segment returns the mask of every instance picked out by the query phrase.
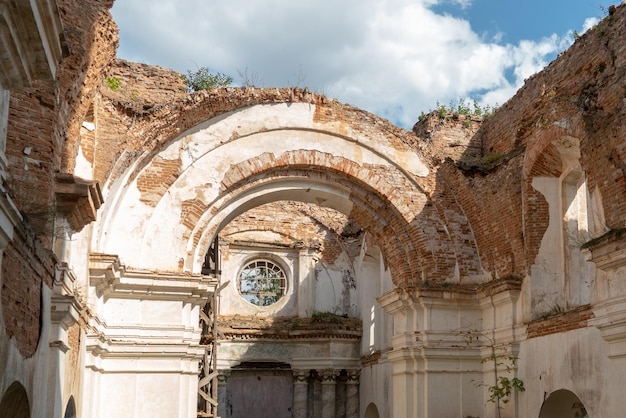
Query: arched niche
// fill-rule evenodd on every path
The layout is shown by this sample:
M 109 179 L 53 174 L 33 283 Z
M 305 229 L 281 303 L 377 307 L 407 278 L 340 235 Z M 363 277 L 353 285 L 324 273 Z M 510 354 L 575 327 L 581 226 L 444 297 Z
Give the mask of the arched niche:
M 378 410 L 378 409 L 374 403 L 370 403 L 367 407 L 365 411 L 364 418 L 379 418 L 380 416 Z
M 588 418 L 589 416 L 583 403 L 577 395 L 570 391 L 565 389 L 554 391 L 544 402 L 540 411 L 539 418 Z
M 76 418 L 76 407 L 75 403 L 74 398 L 75 397 L 71 396 L 67 403 L 64 415 L 64 418 Z
M 586 175 L 580 162 L 581 155 L 579 138 L 564 135 L 548 144 L 534 161 L 534 165 L 527 173 L 528 187 L 526 192 L 527 242 L 529 253 L 533 258 L 531 268 L 531 316 L 537 319 L 555 309 L 568 309 L 589 303 L 590 298 L 591 276 L 590 267 L 581 249 L 583 244 L 604 231 L 601 226 L 604 218 L 600 196 L 595 196 L 595 204 L 587 187 Z
M 27 393 L 24 387 L 18 382 L 13 382 L 6 390 L 0 402 L 0 418 L 30 418 L 30 407 Z

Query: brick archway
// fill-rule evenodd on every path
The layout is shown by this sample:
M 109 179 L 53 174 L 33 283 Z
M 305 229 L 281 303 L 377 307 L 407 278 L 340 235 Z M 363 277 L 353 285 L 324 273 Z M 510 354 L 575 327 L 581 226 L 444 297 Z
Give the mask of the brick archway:
M 321 167 L 305 167 L 294 165 L 281 169 L 276 167 L 256 174 L 236 183 L 225 189 L 225 193 L 212 205 L 202 208 L 197 206 L 187 211 L 184 222 L 193 227 L 187 246 L 190 257 L 186 263 L 194 271 L 200 267 L 207 249 L 216 233 L 238 215 L 258 205 L 280 200 L 290 200 L 317 204 L 338 210 L 357 222 L 379 242 L 387 264 L 391 266 L 394 281 L 398 286 L 415 284 L 414 282 L 424 275 L 426 267 L 434 265 L 431 254 L 417 251 L 419 243 L 415 238 L 416 233 L 394 204 L 385 196 L 371 186 L 348 176 L 344 173 Z M 199 210 L 203 210 L 201 217 L 196 215 Z

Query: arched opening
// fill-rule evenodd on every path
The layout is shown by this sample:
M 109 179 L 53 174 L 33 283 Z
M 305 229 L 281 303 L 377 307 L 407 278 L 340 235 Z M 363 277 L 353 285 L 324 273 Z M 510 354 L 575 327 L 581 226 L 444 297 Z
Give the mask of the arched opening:
M 157 145 L 141 159 L 120 168 L 103 188 L 109 192 L 100 222 L 95 226 L 97 259 L 105 261 L 116 257 L 130 268 L 124 274 L 134 281 L 135 270 L 171 274 L 173 281 L 198 283 L 197 295 L 206 278 L 197 276 L 201 272 L 220 282 L 210 305 L 202 309 L 202 345 L 218 341 L 219 349 L 208 348 L 203 358 L 198 408 L 209 411 L 215 403 L 232 407 L 218 413 L 225 418 L 260 412 L 266 400 L 277 397 L 267 408 L 284 404 L 277 400 L 293 399 L 293 410 L 324 411 L 337 407 L 337 416 L 358 416 L 361 356 L 367 355 L 373 369 L 381 355 L 388 347 L 391 320 L 375 300 L 382 292 L 437 276 L 441 281 L 455 274 L 454 250 L 433 251 L 429 243 L 447 233 L 440 213 L 428 204 L 429 166 L 408 142 L 388 131 L 362 132 L 360 124 L 350 125 L 342 115 L 340 131 L 333 120 L 322 119 L 313 106 L 295 104 L 251 107 L 201 122 L 194 128 Z M 108 286 L 99 268 L 92 269 L 106 309 L 107 324 L 127 323 L 127 318 L 115 317 L 114 304 L 132 305 L 140 312 L 160 312 L 166 308 L 171 315 L 158 317 L 164 333 L 169 332 L 179 301 L 153 299 L 154 288 L 146 288 L 151 301 L 127 301 L 125 283 Z M 237 392 L 246 382 L 275 381 L 268 396 L 259 389 L 242 401 Z M 292 371 L 262 369 L 263 365 L 279 360 L 289 365 Z M 362 348 L 363 318 L 367 317 L 368 343 Z M 193 319 L 193 305 L 182 317 L 186 327 Z M 443 251 L 447 254 L 438 264 L 434 258 Z M 364 380 L 364 385 L 375 386 L 374 382 Z M 433 228 L 419 227 L 425 221 Z M 271 267 L 280 266 L 281 274 Z M 236 368 L 246 363 L 246 370 Z
M 0 418 L 30 418 L 30 409 L 28 396 L 24 387 L 18 382 L 13 382 L 8 388 L 4 394 L 0 403 Z
M 540 411 L 539 418 L 587 418 L 589 416 L 583 403 L 574 393 L 568 390 L 562 389 L 554 392 L 545 400 Z
M 379 418 L 379 413 L 377 408 L 375 404 L 374 403 L 370 403 L 366 408 L 364 418 Z
M 76 408 L 74 398 L 75 397 L 71 396 L 67 403 L 65 411 L 64 418 L 76 418 Z
M 310 416 L 332 407 L 336 409 L 337 416 L 356 417 L 358 412 L 358 371 L 361 330 L 359 289 L 365 281 L 369 282 L 381 275 L 381 254 L 367 263 L 370 270 L 362 268 L 366 233 L 349 215 L 332 208 L 308 202 L 289 200 L 277 200 L 245 209 L 219 230 L 221 279 L 224 286 L 221 291 L 217 319 L 219 350 L 216 367 L 221 377 L 219 389 L 218 412 L 224 418 L 244 416 L 291 416 L 291 411 L 304 411 Z M 279 290 L 282 296 L 273 303 L 257 303 L 259 296 Z M 276 368 L 276 358 L 288 364 L 290 369 Z M 259 381 L 268 387 L 249 390 L 244 388 L 259 386 Z M 258 280 L 270 282 L 266 285 L 256 284 Z

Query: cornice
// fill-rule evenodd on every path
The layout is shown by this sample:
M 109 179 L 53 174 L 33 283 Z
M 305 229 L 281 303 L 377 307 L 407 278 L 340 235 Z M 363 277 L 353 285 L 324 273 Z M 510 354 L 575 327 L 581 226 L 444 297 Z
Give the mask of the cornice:
M 203 303 L 214 292 L 218 282 L 217 277 L 182 273 L 134 270 L 128 268 L 120 262 L 119 258 L 115 255 L 92 253 L 90 257 L 89 268 L 90 284 L 96 288 L 98 296 L 120 298 L 158 300 L 173 300 L 177 301 Z

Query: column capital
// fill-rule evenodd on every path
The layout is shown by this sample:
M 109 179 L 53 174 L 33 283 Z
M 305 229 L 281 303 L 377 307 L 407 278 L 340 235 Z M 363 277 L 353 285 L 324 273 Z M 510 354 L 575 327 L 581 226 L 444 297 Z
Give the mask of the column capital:
M 346 383 L 349 384 L 359 384 L 360 378 L 360 370 L 356 369 L 352 369 L 354 370 L 347 370 L 347 378 Z
M 294 370 L 292 371 L 293 375 L 294 384 L 307 384 L 308 382 L 308 378 L 310 374 L 310 370 Z
M 218 383 L 220 384 L 224 384 L 230 376 L 231 372 L 231 370 L 218 370 L 218 377 L 217 375 Z
M 324 369 L 318 371 L 318 374 L 321 380 L 322 384 L 334 384 L 336 383 L 336 379 L 339 375 L 339 371 L 334 369 Z

